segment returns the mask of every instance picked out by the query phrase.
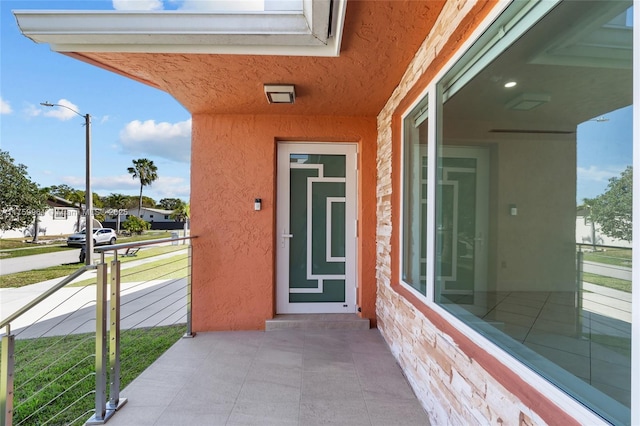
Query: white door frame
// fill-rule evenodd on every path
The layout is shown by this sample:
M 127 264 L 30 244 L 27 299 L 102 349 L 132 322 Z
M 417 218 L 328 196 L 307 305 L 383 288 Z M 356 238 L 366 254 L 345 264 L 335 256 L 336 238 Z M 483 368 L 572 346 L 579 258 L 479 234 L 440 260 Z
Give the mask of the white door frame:
M 358 145 L 354 143 L 316 143 L 294 142 L 279 142 L 277 149 L 277 175 L 276 226 L 275 240 L 276 248 L 276 308 L 278 314 L 307 313 L 356 313 L 357 265 L 357 155 Z M 345 302 L 336 302 L 289 303 L 289 261 L 290 239 L 296 237 L 290 233 L 290 169 L 291 165 L 290 154 L 312 154 L 345 155 L 346 165 L 345 192 L 345 212 L 346 216 L 345 231 Z M 318 279 L 320 287 L 323 278 L 334 279 L 338 276 L 314 276 L 307 272 L 310 279 Z M 327 253 L 328 260 L 333 260 L 331 254 Z M 310 223 L 306 229 L 311 230 Z

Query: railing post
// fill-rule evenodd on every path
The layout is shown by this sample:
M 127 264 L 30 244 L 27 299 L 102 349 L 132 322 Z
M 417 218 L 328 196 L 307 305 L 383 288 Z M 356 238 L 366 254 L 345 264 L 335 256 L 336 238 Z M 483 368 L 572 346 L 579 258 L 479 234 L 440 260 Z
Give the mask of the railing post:
M 102 260 L 97 266 L 96 316 L 96 332 L 95 341 L 96 345 L 95 378 L 96 378 L 95 411 L 94 416 L 87 421 L 87 425 L 105 424 L 106 420 L 107 411 L 106 408 L 106 390 L 107 372 L 106 368 L 107 352 L 107 337 L 106 333 L 107 309 L 107 265 L 104 261 L 104 254 Z
M 120 357 L 121 351 L 121 343 L 120 334 L 121 330 L 120 317 L 121 298 L 120 297 L 121 277 L 120 270 L 121 263 L 117 258 L 117 250 L 114 259 L 111 263 L 110 302 L 110 328 L 109 332 L 110 346 L 109 350 L 110 356 L 109 365 L 110 363 L 110 384 L 109 401 L 107 407 L 108 411 L 112 410 L 114 411 L 118 409 L 126 403 L 126 398 L 120 399 L 121 361 Z
M 186 332 L 183 337 L 190 338 L 194 337 L 195 335 L 192 330 L 192 253 L 192 244 L 189 244 L 188 249 L 188 257 L 187 280 L 187 317 Z
M 579 337 L 582 335 L 583 296 L 583 280 L 584 258 L 584 253 L 581 249 L 581 245 L 578 245 L 579 248 L 576 254 L 576 260 L 577 264 L 576 271 L 576 292 L 575 299 L 576 321 L 576 336 Z
M 7 332 L 2 338 L 2 349 L 0 375 L 0 425 L 5 426 L 12 426 L 13 404 L 14 357 L 14 345 L 15 343 L 14 336 L 10 334 L 10 329 L 8 325 L 6 328 Z

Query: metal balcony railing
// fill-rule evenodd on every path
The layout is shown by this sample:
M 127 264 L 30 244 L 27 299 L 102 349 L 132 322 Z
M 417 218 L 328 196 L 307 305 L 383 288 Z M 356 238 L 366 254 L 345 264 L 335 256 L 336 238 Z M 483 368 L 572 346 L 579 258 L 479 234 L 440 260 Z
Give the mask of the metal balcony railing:
M 0 322 L 2 341 L 0 356 L 0 426 L 63 424 L 104 424 L 127 400 L 120 397 L 120 390 L 180 337 L 192 337 L 191 320 L 191 279 L 192 237 L 146 241 L 95 248 L 101 259 L 96 265 L 82 267 Z

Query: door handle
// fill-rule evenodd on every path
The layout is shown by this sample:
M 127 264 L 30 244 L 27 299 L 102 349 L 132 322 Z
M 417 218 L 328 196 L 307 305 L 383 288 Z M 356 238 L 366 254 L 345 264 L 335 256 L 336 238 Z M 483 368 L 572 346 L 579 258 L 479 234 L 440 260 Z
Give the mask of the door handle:
M 281 245 L 282 248 L 286 247 L 285 246 L 285 240 L 293 238 L 293 234 L 287 234 L 286 231 L 283 230 L 283 232 L 281 235 L 282 240 Z
M 484 243 L 484 238 L 483 233 L 479 233 L 479 235 L 473 240 L 480 246 L 478 247 L 481 251 L 483 249 Z

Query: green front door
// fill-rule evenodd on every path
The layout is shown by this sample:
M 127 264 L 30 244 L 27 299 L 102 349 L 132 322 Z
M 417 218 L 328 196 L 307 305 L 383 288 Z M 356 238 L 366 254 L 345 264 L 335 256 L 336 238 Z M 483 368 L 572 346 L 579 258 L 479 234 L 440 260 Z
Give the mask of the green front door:
M 309 143 L 280 143 L 278 149 L 278 193 L 276 242 L 277 246 L 277 301 L 278 313 L 334 313 L 355 312 L 356 208 L 356 144 Z
M 469 296 L 486 291 L 487 283 L 488 185 L 488 167 L 489 157 L 487 149 L 466 147 L 445 147 L 441 160 L 441 172 L 438 182 L 438 189 L 440 193 L 440 202 L 437 214 L 437 242 L 436 277 L 441 295 L 465 295 Z

